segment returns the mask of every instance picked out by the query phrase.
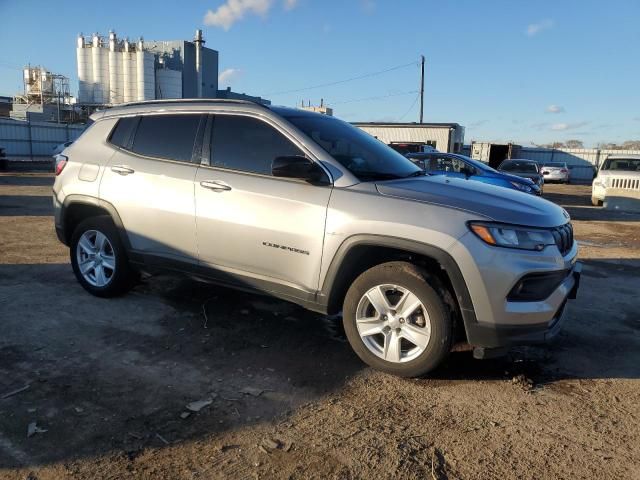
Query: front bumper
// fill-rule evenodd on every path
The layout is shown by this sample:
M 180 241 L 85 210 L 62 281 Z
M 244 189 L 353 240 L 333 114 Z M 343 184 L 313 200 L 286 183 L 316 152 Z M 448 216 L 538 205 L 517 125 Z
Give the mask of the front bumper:
M 468 343 L 474 346 L 486 348 L 497 348 L 521 345 L 530 345 L 548 342 L 558 334 L 567 316 L 568 309 L 568 301 L 576 298 L 579 287 L 582 265 L 577 261 L 567 279 L 571 286 L 570 290 L 549 322 L 537 324 L 518 325 L 485 324 L 476 322 L 475 324 L 465 325 L 467 331 Z
M 577 243 L 563 256 L 556 246 L 550 246 L 539 252 L 500 248 L 488 246 L 473 234 L 463 236 L 451 250 L 452 256 L 457 259 L 469 293 L 473 314 L 464 313 L 464 325 L 468 344 L 475 347 L 494 348 L 543 342 L 554 336 L 560 328 L 566 315 L 567 301 L 575 297 L 579 286 L 581 266 L 576 260 L 578 251 Z M 510 293 L 520 280 L 534 274 L 556 273 L 565 271 L 566 276 L 560 278 L 554 289 L 544 299 L 532 301 L 510 299 Z

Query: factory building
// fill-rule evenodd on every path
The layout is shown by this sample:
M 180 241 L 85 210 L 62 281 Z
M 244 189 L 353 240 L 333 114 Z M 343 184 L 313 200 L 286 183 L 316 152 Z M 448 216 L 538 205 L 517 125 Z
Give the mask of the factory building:
M 33 66 L 29 65 L 23 69 L 23 92 L 13 97 L 11 106 L 10 117 L 17 120 L 67 122 L 75 120 L 74 99 L 70 94 L 69 81 L 66 76 L 54 73 L 41 66 Z
M 245 98 L 244 94 L 240 94 L 226 90 L 218 91 L 218 51 L 204 47 L 204 41 L 201 30 L 197 30 L 193 41 L 152 41 L 146 42 L 141 38 L 136 42 L 131 42 L 127 39 L 119 40 L 114 32 L 110 32 L 107 39 L 96 34 L 87 39 L 81 34 L 77 40 L 77 62 L 79 83 L 78 96 L 78 103 L 87 106 L 100 106 L 157 99 L 180 98 L 215 98 L 224 97 Z M 257 97 L 245 97 L 268 103 Z
M 355 122 L 354 125 L 382 141 L 403 154 L 424 151 L 426 147 L 432 147 L 442 152 L 449 152 L 460 153 L 464 142 L 464 127 L 456 123 L 391 123 L 369 122 Z

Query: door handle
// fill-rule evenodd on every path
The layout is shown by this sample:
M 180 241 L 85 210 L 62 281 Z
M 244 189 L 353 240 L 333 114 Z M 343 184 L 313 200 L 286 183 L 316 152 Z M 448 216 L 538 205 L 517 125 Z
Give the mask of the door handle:
M 124 176 L 127 175 L 132 174 L 136 171 L 128 167 L 120 165 L 110 167 L 112 168 L 110 169 L 114 172 Z
M 203 188 L 209 189 L 217 192 L 228 191 L 229 191 L 233 188 L 227 184 L 221 181 L 201 181 L 200 184 Z

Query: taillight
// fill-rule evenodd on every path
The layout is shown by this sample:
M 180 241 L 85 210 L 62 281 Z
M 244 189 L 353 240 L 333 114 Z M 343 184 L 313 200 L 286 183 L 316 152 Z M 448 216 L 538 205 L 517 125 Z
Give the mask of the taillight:
M 568 173 L 568 170 L 563 168 L 562 170 L 561 168 L 561 173 Z
M 64 155 L 58 154 L 55 158 L 55 175 L 57 176 L 62 172 L 66 165 L 68 161 L 68 157 Z

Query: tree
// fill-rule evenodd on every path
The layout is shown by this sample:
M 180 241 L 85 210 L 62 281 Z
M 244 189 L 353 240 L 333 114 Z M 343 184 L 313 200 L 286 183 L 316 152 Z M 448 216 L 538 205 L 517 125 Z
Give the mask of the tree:
M 584 148 L 584 145 L 582 141 L 573 139 L 574 140 L 567 140 L 565 143 L 565 148 L 576 149 L 580 149 Z
M 621 149 L 636 150 L 640 150 L 640 140 L 633 140 L 631 141 L 625 141 L 622 145 Z

